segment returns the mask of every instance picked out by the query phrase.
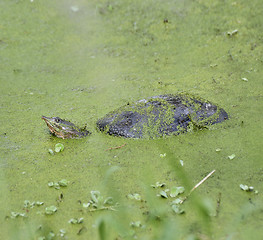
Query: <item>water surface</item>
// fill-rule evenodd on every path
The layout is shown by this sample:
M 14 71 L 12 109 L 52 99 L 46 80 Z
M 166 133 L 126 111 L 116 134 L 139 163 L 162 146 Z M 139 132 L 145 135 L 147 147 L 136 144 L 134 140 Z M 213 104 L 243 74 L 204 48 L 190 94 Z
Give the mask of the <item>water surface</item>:
M 33 1 L 5 0 L 0 3 L 0 63 L 1 123 L 0 127 L 1 155 L 0 165 L 1 193 L 1 239 L 35 239 L 52 231 L 57 235 L 61 229 L 67 230 L 64 239 L 98 239 L 98 220 L 104 218 L 108 239 L 129 239 L 136 235 L 140 239 L 182 239 L 193 235 L 205 239 L 205 237 L 240 239 L 259 239 L 262 223 L 262 141 L 262 27 L 263 22 L 261 1 L 191 1 L 118 1 Z M 154 140 L 136 140 L 107 136 L 96 131 L 96 121 L 110 111 L 129 102 L 155 95 L 184 92 L 200 96 L 218 104 L 230 114 L 230 120 L 206 130 Z M 167 188 L 184 185 L 187 192 L 213 169 L 217 169 L 212 177 L 197 189 L 194 196 L 184 203 L 185 214 L 179 216 L 172 212 L 169 203 L 171 199 L 159 199 L 150 185 L 158 181 L 167 183 Z M 85 139 L 73 140 L 61 140 L 50 135 L 45 124 L 41 119 L 42 115 L 61 117 L 88 128 L 93 134 Z M 119 202 L 118 211 L 104 211 L 86 212 L 81 203 L 89 201 L 91 190 L 99 190 L 103 196 L 112 196 Z M 203 217 L 197 200 L 210 202 L 214 211 L 218 210 L 217 216 Z M 57 190 L 48 187 L 48 181 L 70 180 L 68 187 Z M 45 202 L 43 206 L 27 209 L 23 207 L 25 200 Z M 63 152 L 53 155 L 47 151 L 61 141 L 65 147 Z M 142 203 L 127 199 L 128 193 L 140 193 L 143 199 Z M 51 205 L 57 206 L 58 210 L 53 216 L 45 216 L 44 209 Z M 245 192 L 240 189 L 239 184 L 253 186 L 259 193 Z M 130 226 L 130 222 L 140 220 L 145 227 L 133 230 Z M 84 217 L 83 224 L 72 225 L 68 223 L 69 219 Z M 27 218 L 9 218 L 12 211 L 27 214 Z M 104 150 L 125 144 L 121 149 Z M 184 161 L 183 172 L 179 159 Z M 231 160 L 227 157 L 233 154 L 235 158 Z M 63 192 L 63 199 L 57 201 Z M 166 157 L 159 156 L 166 153 Z

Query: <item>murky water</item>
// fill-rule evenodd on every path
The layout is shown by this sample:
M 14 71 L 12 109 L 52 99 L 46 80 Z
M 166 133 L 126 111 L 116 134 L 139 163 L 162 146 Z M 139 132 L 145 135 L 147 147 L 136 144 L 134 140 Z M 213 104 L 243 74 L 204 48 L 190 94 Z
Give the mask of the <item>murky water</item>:
M 184 162 L 183 168 L 191 186 L 185 186 L 187 191 L 214 169 L 217 171 L 195 191 L 199 198 L 209 199 L 213 207 L 218 210 L 217 217 L 211 217 L 210 235 L 216 238 L 247 239 L 259 239 L 262 222 L 262 182 L 263 178 L 262 155 L 262 57 L 263 47 L 261 38 L 263 21 L 261 1 L 211 1 L 207 0 L 193 1 L 103 1 L 31 1 L 8 0 L 0 2 L 0 63 L 1 123 L 0 128 L 1 156 L 0 164 L 1 194 L 1 239 L 35 239 L 45 231 L 57 233 L 64 228 L 68 239 L 99 239 L 97 225 L 99 218 L 120 219 L 113 231 L 106 220 L 106 225 L 110 235 L 107 239 L 131 237 L 129 222 L 139 220 L 147 227 L 134 230 L 139 239 L 164 239 L 158 231 L 164 232 L 168 224 L 153 224 L 149 219 L 149 213 L 169 207 L 169 200 L 159 200 L 150 185 L 158 181 L 167 183 L 168 188 L 186 184 L 180 173 L 180 159 Z M 96 120 L 112 110 L 126 103 L 151 96 L 177 92 L 186 92 L 200 96 L 218 104 L 230 114 L 230 120 L 211 129 L 163 139 L 147 140 L 133 140 L 107 136 L 96 131 Z M 61 140 L 50 135 L 45 124 L 41 119 L 41 115 L 60 116 L 92 131 L 92 135 L 84 139 L 74 140 Z M 193 204 L 190 199 L 184 203 L 185 215 L 177 216 L 168 209 L 163 222 L 176 223 L 182 230 L 182 236 L 193 234 L 200 237 L 209 233 L 202 226 L 202 218 L 199 213 L 193 210 Z M 82 208 L 82 203 L 89 202 L 91 190 L 99 190 L 103 196 L 113 196 L 119 203 L 118 211 L 101 211 L 89 212 Z M 57 190 L 48 186 L 48 182 L 64 179 L 70 181 L 68 187 Z M 63 152 L 52 155 L 47 151 L 61 141 L 65 147 Z M 24 200 L 45 202 L 43 206 L 25 209 Z M 140 193 L 144 201 L 138 202 L 127 199 L 128 193 Z M 53 216 L 47 216 L 43 213 L 46 207 L 56 205 L 58 210 Z M 240 189 L 239 184 L 253 186 L 259 193 L 245 192 Z M 69 219 L 84 217 L 84 223 L 73 225 L 68 223 Z M 10 218 L 12 212 L 26 213 L 27 217 Z M 107 150 L 125 144 L 123 148 Z M 233 154 L 235 158 L 231 160 L 227 157 Z M 166 153 L 165 157 L 159 156 Z

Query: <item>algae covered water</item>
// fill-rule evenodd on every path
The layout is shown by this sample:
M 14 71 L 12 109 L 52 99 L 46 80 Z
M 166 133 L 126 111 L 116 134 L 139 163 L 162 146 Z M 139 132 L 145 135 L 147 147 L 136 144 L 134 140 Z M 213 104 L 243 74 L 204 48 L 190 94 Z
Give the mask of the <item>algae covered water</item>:
M 1 224 L 0 239 L 228 239 L 259 239 L 262 234 L 262 181 L 263 177 L 262 156 L 262 34 L 261 27 L 263 22 L 261 1 L 184 1 L 119 1 L 86 1 L 82 0 L 70 1 L 5 0 L 0 2 L 0 82 L 1 104 L 0 147 Z M 193 94 L 218 104 L 229 114 L 230 119 L 208 130 L 194 131 L 185 134 L 156 139 L 135 140 L 109 136 L 96 130 L 96 121 L 109 112 L 127 103 L 152 96 L 179 93 Z M 91 130 L 92 134 L 85 139 L 59 139 L 51 136 L 41 116 L 58 116 Z M 214 170 L 213 174 L 189 195 L 192 188 Z

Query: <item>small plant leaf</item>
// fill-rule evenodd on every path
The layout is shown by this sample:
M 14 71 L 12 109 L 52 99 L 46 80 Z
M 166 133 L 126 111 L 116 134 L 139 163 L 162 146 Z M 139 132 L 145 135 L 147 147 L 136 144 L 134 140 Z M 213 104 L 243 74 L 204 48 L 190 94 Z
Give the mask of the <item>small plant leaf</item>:
M 160 191 L 160 193 L 159 193 L 161 197 L 166 198 L 168 198 L 167 193 L 164 191 Z
M 64 145 L 61 143 L 57 143 L 55 146 L 55 152 L 58 152 L 56 153 L 61 152 L 64 150 Z
M 151 187 L 156 188 L 161 188 L 165 186 L 165 183 L 156 182 L 155 185 L 151 185 Z
M 66 187 L 68 184 L 70 182 L 65 179 L 63 179 L 58 182 L 59 186 L 64 187 Z
M 173 202 L 172 200 L 172 205 L 176 205 L 181 204 L 183 200 L 180 198 L 176 198 Z
M 49 187 L 53 187 L 54 186 L 54 182 L 49 182 L 48 185 Z
M 227 157 L 231 160 L 232 160 L 237 156 L 234 154 L 231 155 Z
M 53 150 L 52 149 L 48 149 L 49 153 L 52 155 L 54 155 L 55 154 Z
M 100 240 L 106 240 L 107 236 L 106 238 L 106 229 L 105 222 L 102 220 L 101 219 L 98 225 L 98 229 Z
M 134 221 L 136 222 L 132 222 L 131 221 L 130 226 L 133 227 L 137 228 L 142 227 L 141 221 Z
M 56 207 L 52 205 L 53 206 L 47 207 L 45 209 L 45 214 L 50 215 L 54 214 L 57 210 L 57 207 Z
M 162 158 L 166 157 L 166 153 L 162 154 L 160 154 L 161 159 Z
M 172 209 L 176 214 L 180 214 L 184 213 L 184 209 L 183 211 L 178 205 L 172 205 Z
M 184 187 L 172 187 L 170 192 L 170 196 L 173 197 L 175 197 L 179 195 L 180 194 L 184 193 L 185 189 Z
M 79 224 L 83 222 L 84 218 L 78 218 L 80 219 L 75 218 L 71 218 L 68 222 L 68 223 L 75 224 Z
M 87 209 L 88 207 L 89 209 L 90 203 L 90 202 L 86 203 L 83 203 L 83 207 Z
M 94 203 L 98 203 L 99 198 L 100 196 L 100 192 L 98 191 L 91 191 L 91 198 Z
M 140 194 L 136 193 L 132 194 L 128 194 L 127 196 L 129 199 L 133 199 L 139 201 L 143 200 L 142 199 Z

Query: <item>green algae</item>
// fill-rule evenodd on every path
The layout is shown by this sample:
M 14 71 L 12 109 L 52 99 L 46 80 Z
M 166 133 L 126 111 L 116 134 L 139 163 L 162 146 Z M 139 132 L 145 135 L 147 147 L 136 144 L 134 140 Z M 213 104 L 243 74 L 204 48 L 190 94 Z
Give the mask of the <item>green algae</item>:
M 21 218 L 0 220 L 2 228 L 0 239 L 33 239 L 37 236 L 48 236 L 51 232 L 59 237 L 66 236 L 70 239 L 99 239 L 98 227 L 102 236 L 126 238 L 132 238 L 134 233 L 130 234 L 130 222 L 141 221 L 147 228 L 135 232 L 139 238 L 152 239 L 178 239 L 189 236 L 200 237 L 203 233 L 216 239 L 229 236 L 233 239 L 258 239 L 262 236 L 261 225 L 262 160 L 261 114 L 262 104 L 262 56 L 263 46 L 261 41 L 262 11 L 261 1 L 171 1 L 109 1 L 92 2 L 77 1 L 73 4 L 69 1 L 5 1 L 0 3 L 1 94 L 0 159 L 1 202 L 0 215 L 6 217 L 11 211 L 24 215 L 21 205 L 26 199 L 39 199 L 45 203 L 42 208 L 59 205 L 59 209 L 53 216 L 44 216 L 37 214 L 38 209 L 34 208 L 27 214 L 26 222 Z M 211 131 L 205 130 L 164 139 L 136 141 L 109 137 L 95 131 L 91 136 L 85 139 L 63 141 L 64 151 L 52 157 L 48 152 L 59 140 L 50 136 L 41 118 L 43 114 L 69 119 L 81 126 L 86 124 L 93 129 L 98 118 L 127 102 L 159 94 L 176 93 L 182 91 L 196 94 L 217 103 L 230 113 L 232 119 L 222 126 Z M 212 169 L 217 169 L 216 175 L 199 188 L 184 205 L 185 214 L 176 219 L 168 206 L 146 187 L 157 181 L 164 182 L 170 187 L 175 185 L 182 186 L 189 190 Z M 103 195 L 114 197 L 123 207 L 117 212 L 106 212 L 78 215 L 80 203 L 88 201 L 90 190 L 98 189 Z M 206 211 L 198 201 L 208 197 L 217 206 L 218 193 L 222 194 L 218 217 L 206 216 Z M 68 179 L 72 184 L 63 190 L 53 191 L 46 184 L 53 179 Z M 260 190 L 258 195 L 248 195 L 239 189 L 238 184 L 243 182 Z M 132 192 L 139 192 L 144 202 L 127 202 L 126 196 Z M 69 226 L 68 222 L 73 216 L 77 218 L 85 217 L 84 226 Z M 125 144 L 125 148 L 104 151 L 110 147 Z M 119 166 L 109 177 L 107 170 L 112 166 Z M 227 157 L 234 153 L 238 156 L 231 162 Z M 77 5 L 79 11 L 73 11 L 71 7 Z M 236 28 L 238 33 L 229 36 Z M 183 160 L 184 166 L 180 165 L 179 160 Z M 167 157 L 159 158 L 165 152 Z M 183 168 L 186 178 L 181 173 Z

